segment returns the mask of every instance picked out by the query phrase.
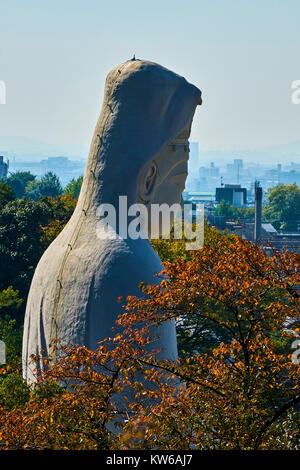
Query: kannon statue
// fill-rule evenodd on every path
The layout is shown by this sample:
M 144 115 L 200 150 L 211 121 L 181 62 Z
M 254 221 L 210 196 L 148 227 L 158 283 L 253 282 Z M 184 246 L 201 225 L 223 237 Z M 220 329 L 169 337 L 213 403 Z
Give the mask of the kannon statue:
M 157 64 L 141 60 L 130 60 L 114 68 L 107 76 L 102 110 L 94 132 L 80 195 L 74 213 L 65 227 L 44 253 L 35 271 L 28 298 L 25 318 L 23 344 L 23 365 L 24 377 L 28 382 L 35 381 L 34 369 L 43 365 L 30 363 L 30 355 L 49 354 L 52 340 L 57 339 L 66 346 L 72 343 L 96 349 L 99 341 L 112 335 L 112 328 L 123 307 L 116 300 L 121 296 L 140 295 L 139 282 L 152 283 L 156 282 L 154 275 L 163 270 L 160 260 L 147 238 L 132 239 L 120 236 L 113 239 L 99 236 L 99 218 L 97 210 L 101 204 L 110 204 L 115 207 L 118 216 L 120 195 L 127 196 L 127 206 L 142 202 L 149 211 L 152 204 L 168 204 L 181 203 L 187 172 L 189 149 L 188 140 L 195 109 L 201 102 L 201 92 L 182 77 Z M 167 322 L 158 327 L 155 348 L 161 350 L 161 358 L 176 359 L 177 353 L 175 323 Z

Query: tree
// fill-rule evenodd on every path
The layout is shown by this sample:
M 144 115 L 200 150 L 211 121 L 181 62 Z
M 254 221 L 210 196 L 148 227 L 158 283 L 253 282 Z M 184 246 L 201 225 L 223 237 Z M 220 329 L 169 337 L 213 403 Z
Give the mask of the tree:
M 30 396 L 30 387 L 24 382 L 20 373 L 14 371 L 7 376 L 0 378 L 0 406 L 4 407 L 4 409 L 12 410 L 26 404 L 29 400 Z
M 41 240 L 45 248 L 57 237 L 66 224 L 70 218 L 76 206 L 77 202 L 77 198 L 74 197 L 72 193 L 68 193 L 55 198 L 49 197 L 43 197 L 39 200 L 45 203 L 49 208 L 51 212 L 51 218 L 46 225 L 41 227 L 43 234 Z
M 133 309 L 141 307 L 140 317 L 142 321 L 148 321 L 156 317 L 155 312 L 159 311 L 159 318 L 165 318 L 162 314 L 164 310 L 168 319 L 174 318 L 181 322 L 183 318 L 193 319 L 190 325 L 190 336 L 197 325 L 205 324 L 205 334 L 213 337 L 215 347 L 221 342 L 236 339 L 240 332 L 245 336 L 254 334 L 251 327 L 265 315 L 269 322 L 273 319 L 264 311 L 270 312 L 271 307 L 275 309 L 285 305 L 290 296 L 297 304 L 298 295 L 296 290 L 292 286 L 297 284 L 300 276 L 297 271 L 300 255 L 293 253 L 285 253 L 281 255 L 275 251 L 273 257 L 268 257 L 266 253 L 260 248 L 235 236 L 220 235 L 216 237 L 211 237 L 211 241 L 201 250 L 190 253 L 190 258 L 186 260 L 180 258 L 174 263 L 164 262 L 168 281 L 163 281 L 159 286 L 143 287 L 144 292 L 151 299 L 144 303 L 134 298 L 127 309 Z M 200 346 L 208 343 L 199 338 Z M 253 317 L 251 321 L 244 319 L 245 315 Z M 240 326 L 239 318 L 243 318 Z M 166 297 L 169 301 L 164 303 Z
M 18 171 L 14 173 L 9 174 L 11 175 L 10 176 L 2 178 L 2 180 L 1 181 L 11 187 L 15 194 L 17 198 L 22 198 L 25 194 L 25 189 L 27 185 L 31 182 L 35 180 L 36 177 L 29 172 L 30 171 L 26 171 L 22 172 Z
M 61 185 L 58 177 L 52 172 L 48 172 L 39 180 L 30 181 L 26 187 L 26 196 L 35 200 L 39 200 L 40 196 L 46 196 L 57 197 L 63 193 L 63 189 Z
M 238 213 L 237 208 L 231 205 L 228 201 L 222 200 L 217 208 L 216 207 L 215 214 L 218 216 L 223 216 L 227 218 L 228 219 L 237 219 L 238 217 Z
M 267 204 L 263 210 L 263 215 L 266 220 L 274 225 L 277 230 L 290 231 L 297 231 L 300 223 L 300 190 L 296 184 L 287 185 L 279 184 L 274 187 L 275 188 L 269 190 L 267 197 Z
M 18 309 L 23 301 L 23 300 L 19 298 L 19 292 L 14 290 L 10 285 L 8 288 L 2 291 L 0 291 L 0 314 L 3 314 L 3 310 L 5 311 L 4 309 L 13 307 Z
M 212 332 L 205 320 L 201 321 L 193 315 L 188 316 L 183 316 L 177 319 L 176 324 L 178 347 L 179 354 L 183 355 L 192 353 L 196 351 L 203 351 L 215 344 L 216 338 L 216 331 Z M 150 242 L 158 254 L 164 265 L 169 263 L 173 263 L 179 260 L 187 261 L 192 259 L 193 252 L 185 250 L 186 239 L 173 239 L 173 233 L 172 231 L 170 239 L 155 239 Z M 224 240 L 224 246 L 229 242 L 234 243 L 235 237 L 227 233 L 218 231 L 216 227 L 210 226 L 204 223 L 204 246 L 213 249 L 221 246 L 222 240 Z M 215 330 L 217 329 L 215 324 Z
M 219 205 L 215 210 L 215 214 L 219 216 L 223 216 L 227 219 L 231 219 L 235 220 L 240 219 L 253 219 L 254 217 L 254 208 L 241 207 L 237 207 L 233 206 L 228 202 L 224 200 L 222 200 Z
M 40 201 L 28 199 L 17 199 L 6 204 L 0 214 L 0 264 L 6 268 L 0 270 L 0 303 L 1 296 L 11 294 L 10 289 L 18 290 L 22 299 L 26 299 L 31 280 L 36 266 L 45 249 L 60 232 L 71 216 L 75 208 L 77 200 L 70 194 L 54 197 L 41 196 Z M 3 318 L 7 314 L 21 322 L 24 312 L 26 301 L 18 308 L 12 304 L 5 307 L 0 305 L 0 313 L 2 312 Z
M 64 194 L 72 194 L 74 198 L 78 198 L 81 188 L 83 180 L 83 176 L 79 176 L 77 179 L 73 178 L 68 184 L 65 188 L 64 192 L 66 193 Z
M 63 357 L 58 361 L 53 361 L 54 356 L 48 359 L 45 373 L 38 376 L 38 382 L 29 400 L 24 406 L 24 399 L 17 408 L 14 400 L 12 406 L 1 406 L 1 385 L 0 390 L 0 449 L 46 449 L 96 449 L 100 450 L 112 448 L 118 442 L 118 438 L 108 429 L 107 424 L 118 427 L 130 411 L 125 401 L 116 400 L 116 395 L 127 391 L 132 384 L 132 378 L 139 368 L 138 359 L 141 355 L 150 359 L 151 355 L 144 355 L 144 342 L 139 334 L 134 333 L 130 335 L 129 330 L 126 339 L 120 336 L 112 340 L 104 340 L 96 351 L 90 351 L 83 347 L 63 347 Z
M 51 216 L 51 211 L 45 203 L 22 199 L 16 199 L 6 205 L 0 213 L 0 290 L 6 289 L 10 286 L 19 291 L 21 298 L 26 299 L 33 274 L 36 266 L 44 250 L 44 247 L 41 241 L 42 232 L 41 225 L 46 225 Z M 16 312 L 16 318 L 21 321 L 24 311 L 24 305 Z
M 44 361 L 44 371 L 37 371 L 38 384 L 27 402 L 8 410 L 3 404 L 0 415 L 0 447 L 6 449 L 217 449 L 299 449 L 299 419 L 300 387 L 299 380 L 300 364 L 292 360 L 289 344 L 300 333 L 295 321 L 299 321 L 299 292 L 293 287 L 299 283 L 300 256 L 295 253 L 277 253 L 269 258 L 261 248 L 235 237 L 234 241 L 226 238 L 216 239 L 211 245 L 191 253 L 188 260 L 180 259 L 173 263 L 167 263 L 160 285 L 141 286 L 146 296 L 142 298 L 128 297 L 124 313 L 117 322 L 124 330 L 114 337 L 101 342 L 97 351 L 89 351 L 88 348 L 55 344 L 52 355 Z M 160 361 L 148 332 L 162 322 L 191 315 L 204 320 L 214 329 L 216 325 L 223 334 L 217 335 L 215 346 L 200 354 L 196 352 L 176 361 Z M 124 429 L 119 435 L 112 431 L 113 427 Z
M 120 319 L 122 325 L 146 324 L 150 326 L 166 320 L 179 319 L 188 316 L 207 322 L 208 329 L 215 332 L 215 345 L 205 353 L 195 353 L 183 358 L 175 365 L 157 363 L 150 376 L 154 380 L 160 370 L 171 373 L 184 380 L 186 384 L 177 393 L 167 384 L 160 395 L 163 399 L 149 412 L 136 405 L 144 417 L 139 416 L 147 430 L 147 446 L 172 449 L 196 447 L 204 449 L 219 448 L 227 449 L 284 448 L 298 446 L 300 433 L 297 406 L 300 402 L 299 365 L 291 360 L 291 344 L 299 332 L 299 295 L 294 286 L 300 282 L 299 272 L 300 256 L 294 253 L 275 254 L 269 258 L 261 248 L 236 238 L 234 244 L 225 239 L 213 248 L 208 247 L 192 254 L 191 260 L 167 264 L 164 278 L 159 286 L 143 286 L 147 299 L 130 298 L 126 308 L 128 314 Z M 130 437 L 134 431 L 134 421 L 129 423 Z
M 11 187 L 7 185 L 4 183 L 0 183 L 0 209 L 1 209 L 9 202 L 15 199 L 15 194 Z
M 11 313 L 17 314 L 23 301 L 19 296 L 19 292 L 14 290 L 11 286 L 0 292 L 0 340 L 5 343 L 6 355 L 6 364 L 17 365 L 21 362 L 22 336 L 22 328 L 16 324 L 16 320 L 12 317 Z
M 23 329 L 19 324 L 18 326 L 16 320 L 7 315 L 3 317 L 0 308 L 0 340 L 4 342 L 5 344 L 6 363 L 10 366 L 20 366 L 21 362 L 22 343 Z

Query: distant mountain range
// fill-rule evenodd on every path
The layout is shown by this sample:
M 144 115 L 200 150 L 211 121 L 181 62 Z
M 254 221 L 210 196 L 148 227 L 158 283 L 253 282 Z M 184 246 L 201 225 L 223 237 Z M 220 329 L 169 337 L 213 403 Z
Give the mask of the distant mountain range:
M 300 140 L 293 142 L 279 145 L 255 149 L 227 150 L 220 150 L 200 149 L 199 154 L 200 162 L 209 161 L 218 161 L 223 160 L 227 162 L 235 158 L 240 158 L 248 162 L 272 165 L 278 163 L 288 164 L 291 162 L 300 163 Z
M 88 152 L 88 148 L 82 145 L 70 144 L 51 144 L 38 141 L 34 139 L 18 136 L 12 136 L 0 135 L 0 154 L 9 157 L 16 157 L 20 160 L 26 160 L 37 161 L 50 156 L 66 156 L 72 159 L 78 159 L 87 158 Z M 247 149 L 243 150 L 224 150 L 200 149 L 199 157 L 200 162 L 219 160 L 230 161 L 234 158 L 241 158 L 249 162 L 266 164 L 283 163 L 289 163 L 292 161 L 300 163 L 300 140 L 294 142 L 252 150 Z
M 51 144 L 38 141 L 34 139 L 18 136 L 12 136 L 0 135 L 0 154 L 9 157 L 16 157 L 23 160 L 24 159 L 34 161 L 38 161 L 49 156 L 66 156 L 75 159 L 87 158 L 88 150 L 85 146 L 72 144 Z

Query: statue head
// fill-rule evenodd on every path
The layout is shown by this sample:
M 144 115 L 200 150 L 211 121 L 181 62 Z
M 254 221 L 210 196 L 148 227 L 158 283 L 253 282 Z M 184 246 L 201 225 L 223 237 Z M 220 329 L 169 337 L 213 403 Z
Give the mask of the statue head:
M 182 192 L 185 188 L 185 184 L 188 173 L 189 143 L 188 139 L 190 132 L 190 127 L 170 142 L 160 155 L 156 158 L 146 163 L 141 171 L 138 183 L 138 202 L 146 205 L 148 213 L 148 231 L 150 236 L 165 235 L 169 233 L 174 220 L 175 215 L 174 210 L 170 212 L 169 224 L 162 225 L 159 220 L 152 217 L 151 207 L 154 205 L 161 206 L 162 204 L 166 205 L 170 208 L 175 206 L 183 208 Z
M 102 109 L 93 139 L 83 188 L 89 186 L 92 191 L 95 185 L 91 180 L 90 171 L 97 182 L 95 204 L 108 203 L 117 205 L 119 196 L 126 195 L 128 199 L 128 204 L 141 203 L 148 205 L 165 203 L 169 205 L 176 203 L 180 204 L 187 174 L 189 147 L 188 140 L 194 113 L 197 105 L 201 104 L 201 91 L 182 77 L 155 63 L 139 60 L 131 60 L 113 69 L 107 76 Z

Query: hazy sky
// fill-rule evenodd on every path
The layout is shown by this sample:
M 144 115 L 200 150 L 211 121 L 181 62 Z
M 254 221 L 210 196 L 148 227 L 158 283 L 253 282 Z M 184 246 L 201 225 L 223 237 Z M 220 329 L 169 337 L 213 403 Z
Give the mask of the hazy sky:
M 300 78 L 300 0 L 294 0 L 110 0 L 52 0 L 47 2 L 39 0 L 0 0 L 0 79 L 5 81 L 7 89 L 7 105 L 0 105 L 0 134 L 24 136 L 55 144 L 80 144 L 88 146 L 101 107 L 105 77 L 112 67 L 129 59 L 135 53 L 136 57 L 157 62 L 184 76 L 203 91 L 203 106 L 199 108 L 195 116 L 191 140 L 199 141 L 201 149 L 246 149 L 280 144 L 300 140 L 300 106 L 291 103 L 291 82 Z

